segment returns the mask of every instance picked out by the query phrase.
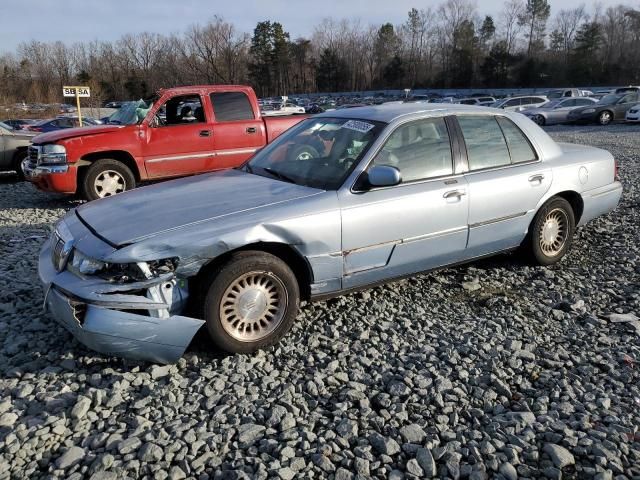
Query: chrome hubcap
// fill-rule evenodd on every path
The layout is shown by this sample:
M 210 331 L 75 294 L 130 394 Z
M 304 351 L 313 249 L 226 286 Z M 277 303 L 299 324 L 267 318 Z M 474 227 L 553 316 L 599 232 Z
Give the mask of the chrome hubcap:
M 222 325 L 226 332 L 235 339 L 242 342 L 252 342 L 260 340 L 272 333 L 280 324 L 283 320 L 287 304 L 287 294 L 285 286 L 281 280 L 268 272 L 250 272 L 240 276 L 229 285 L 222 297 L 219 312 Z
M 540 247 L 544 254 L 548 256 L 554 256 L 560 253 L 566 242 L 568 234 L 568 219 L 566 213 L 560 209 L 555 209 L 548 213 L 540 229 L 539 236 Z
M 98 197 L 102 198 L 123 192 L 126 188 L 126 183 L 123 177 L 118 172 L 111 170 L 107 170 L 100 173 L 96 178 L 94 182 L 94 187 Z
M 302 152 L 298 155 L 297 160 L 308 160 L 312 158 L 313 158 L 310 152 Z

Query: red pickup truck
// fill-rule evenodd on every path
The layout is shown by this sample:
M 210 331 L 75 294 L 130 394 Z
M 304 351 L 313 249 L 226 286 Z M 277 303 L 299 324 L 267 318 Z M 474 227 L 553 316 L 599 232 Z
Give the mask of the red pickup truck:
M 164 179 L 235 167 L 247 160 L 254 152 L 303 119 L 303 116 L 262 118 L 255 93 L 250 87 L 217 85 L 180 87 L 162 90 L 151 99 L 125 103 L 109 120 L 108 124 L 92 127 L 67 129 L 41 134 L 35 137 L 22 166 L 25 177 L 41 190 L 79 195 L 88 200 L 106 197 L 134 188 L 139 182 Z

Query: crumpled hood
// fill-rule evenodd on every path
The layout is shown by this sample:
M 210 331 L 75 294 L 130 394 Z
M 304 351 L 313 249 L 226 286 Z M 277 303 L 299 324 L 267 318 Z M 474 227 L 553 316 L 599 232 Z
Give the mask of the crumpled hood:
M 76 214 L 95 234 L 114 246 L 118 247 L 134 243 L 149 237 L 202 222 L 230 215 L 236 214 L 319 194 L 324 191 L 267 178 L 235 170 L 223 171 L 189 177 L 140 188 L 111 197 L 90 202 L 78 207 Z
M 111 133 L 123 128 L 127 128 L 127 125 L 97 125 L 78 128 L 70 128 L 57 130 L 40 134 L 39 134 L 33 138 L 33 144 L 42 144 L 53 143 L 62 140 L 82 136 L 100 134 Z

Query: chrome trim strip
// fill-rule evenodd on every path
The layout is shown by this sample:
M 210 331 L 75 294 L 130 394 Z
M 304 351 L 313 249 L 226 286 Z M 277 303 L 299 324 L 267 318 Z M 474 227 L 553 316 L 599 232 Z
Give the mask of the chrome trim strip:
M 249 153 L 253 153 L 259 148 L 239 148 L 237 149 L 220 150 L 215 153 L 217 155 L 229 155 L 238 154 Z
M 449 229 L 436 232 L 403 239 L 400 243 L 405 244 L 403 243 L 408 243 L 421 240 L 435 238 L 452 234 L 456 233 L 467 232 L 467 226 L 462 227 L 456 227 Z
M 167 157 L 159 157 L 145 160 L 146 163 L 154 163 L 171 160 L 177 160 L 193 158 L 198 158 L 215 157 L 217 153 L 213 152 L 208 152 L 210 153 L 199 154 L 183 155 Z
M 488 225 L 500 222 L 525 216 L 527 212 L 518 213 L 502 217 L 496 218 L 481 222 L 469 225 L 469 228 L 474 228 Z
M 456 227 L 436 232 L 395 240 L 388 241 L 373 245 L 370 245 L 342 252 L 343 255 L 348 255 L 355 252 L 359 252 L 388 245 L 396 246 L 421 240 L 436 238 L 456 233 L 467 232 L 467 225 L 462 227 Z
M 613 185 L 609 188 L 603 191 L 590 195 L 589 196 L 592 198 L 596 198 L 600 196 L 606 195 L 618 190 L 622 187 L 621 186 L 618 181 L 617 184 L 611 184 Z M 584 192 L 586 193 L 588 194 L 588 192 Z
M 159 157 L 146 160 L 147 163 L 153 163 L 160 162 L 168 160 L 177 160 L 193 158 L 203 158 L 221 156 L 239 154 L 249 153 L 253 153 L 259 148 L 255 147 L 256 148 L 245 148 L 231 149 L 221 150 L 199 154 L 183 155 L 167 157 Z

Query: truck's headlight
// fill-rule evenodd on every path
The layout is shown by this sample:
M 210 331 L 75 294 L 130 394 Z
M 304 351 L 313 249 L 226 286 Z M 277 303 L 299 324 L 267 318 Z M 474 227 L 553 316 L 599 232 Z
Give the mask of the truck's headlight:
M 595 113 L 596 110 L 593 108 L 589 108 L 587 109 L 582 111 L 581 113 L 586 114 Z
M 46 164 L 63 164 L 67 162 L 66 150 L 63 145 L 55 144 L 48 144 L 41 146 L 40 156 L 39 163 Z

